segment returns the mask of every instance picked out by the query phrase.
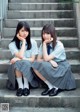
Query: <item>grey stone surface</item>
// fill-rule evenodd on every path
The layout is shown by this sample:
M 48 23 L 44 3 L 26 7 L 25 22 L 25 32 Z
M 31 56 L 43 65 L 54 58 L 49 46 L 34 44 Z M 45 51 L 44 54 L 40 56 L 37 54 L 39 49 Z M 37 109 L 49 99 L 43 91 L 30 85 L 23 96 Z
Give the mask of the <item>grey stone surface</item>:
M 70 27 L 56 27 L 57 36 L 73 36 L 73 37 L 77 35 L 77 31 L 76 33 L 77 29 L 76 28 Z M 4 37 L 9 37 L 14 36 L 15 32 L 16 29 L 14 28 L 5 28 L 4 27 L 3 32 Z M 31 29 L 31 33 L 32 37 L 38 37 L 39 36 L 40 38 L 41 34 L 42 27 L 32 27 Z
M 75 37 L 56 37 L 60 40 L 61 40 L 64 45 L 65 48 L 74 48 L 72 49 L 79 47 L 78 46 L 78 39 Z M 5 49 L 9 49 L 8 46 L 11 41 L 13 37 L 9 37 L 11 38 L 3 38 L 0 43 L 0 48 L 3 48 L 1 49 L 0 50 L 1 51 L 3 51 L 3 53 Z M 40 46 L 41 41 L 41 37 L 38 37 L 34 38 L 36 37 L 31 37 L 31 38 L 36 40 L 38 47 Z M 75 49 L 75 50 L 76 50 L 77 49 Z M 6 52 L 6 51 L 5 50 L 5 52 Z
M 80 47 L 80 2 L 76 3 L 74 5 L 76 20 L 77 29 L 78 37 L 78 41 L 79 39 L 78 43 L 79 49 Z M 76 1 L 77 0 L 75 0 L 75 1 Z
M 21 112 L 19 111 L 24 112 L 45 112 L 43 111 L 48 112 L 80 112 L 80 108 L 23 108 L 25 107 L 21 108 L 17 107 L 19 108 L 12 108 L 11 107 L 10 112 Z
M 45 3 L 41 2 L 43 3 L 22 3 L 24 4 L 20 3 L 9 3 L 9 10 L 43 10 L 41 9 L 46 10 L 48 10 L 46 9 L 51 10 L 69 10 L 73 9 L 73 4 L 71 3 Z
M 67 27 L 75 27 L 75 19 L 73 18 L 64 18 L 60 19 L 56 18 L 58 19 L 54 19 L 48 18 L 49 19 L 45 18 L 46 19 L 43 18 L 39 19 L 41 18 L 37 19 L 36 18 L 34 19 L 24 19 L 24 21 L 27 21 L 29 23 L 30 27 L 38 27 L 36 26 L 40 27 L 44 27 L 42 26 L 48 23 L 52 23 L 56 26 L 54 27 L 62 27 L 60 26 Z M 15 28 L 17 25 L 19 21 L 23 21 L 23 19 L 6 19 L 5 21 L 5 25 L 8 29 L 10 27 L 11 28 Z
M 27 11 L 19 10 L 21 11 L 15 10 L 17 11 L 13 10 L 11 10 L 13 11 L 9 10 L 7 15 L 8 17 L 8 19 L 24 19 L 28 18 L 26 19 L 31 18 L 67 18 L 74 17 L 74 13 L 73 10 L 59 10 L 61 11 L 55 10 L 31 10 Z M 65 13 L 66 13 L 66 14 L 65 15 Z
M 68 1 L 60 0 L 62 1 L 58 0 L 43 0 L 45 1 L 41 0 L 22 0 L 24 1 L 20 0 L 10 0 L 10 2 L 16 3 L 14 2 L 23 3 L 27 3 L 25 2 L 30 3 L 28 2 L 32 3 L 39 2 L 37 3 L 42 2 L 42 3 L 47 2 L 53 3 L 56 2 L 72 2 L 72 0 L 66 0 Z
M 73 3 L 69 3 L 73 0 L 9 0 L 9 9 L 7 14 L 7 18 L 5 19 L 3 32 L 4 34 L 2 39 L 0 42 L 0 103 L 9 103 L 10 105 L 10 112 L 44 112 L 42 111 L 49 112 L 80 112 L 80 51 L 78 48 L 78 44 L 77 31 L 76 24 L 73 7 Z M 31 93 L 29 96 L 25 97 L 26 96 L 18 97 L 15 95 L 17 91 L 10 91 L 5 89 L 6 85 L 6 82 L 8 78 L 7 75 L 7 71 L 10 64 L 8 59 L 12 58 L 11 57 L 11 54 L 9 50 L 8 49 L 8 45 L 15 33 L 15 29 L 19 20 L 20 21 L 22 20 L 23 22 L 23 20 L 27 21 L 30 25 L 32 33 L 32 36 L 35 40 L 35 37 L 39 46 L 40 42 L 40 32 L 44 24 L 49 23 L 54 23 L 55 27 L 56 27 L 57 35 L 59 38 L 63 43 L 65 47 L 68 60 L 71 65 L 73 71 L 77 86 L 77 89 L 73 91 L 64 91 L 59 94 L 58 95 L 53 97 L 45 96 L 46 97 L 40 95 L 43 90 L 43 85 L 42 87 L 41 85 L 39 89 L 31 89 Z
M 75 108 L 79 108 L 80 106 L 80 90 L 78 87 L 76 90 L 70 91 L 64 91 L 59 94 L 56 96 L 52 97 L 46 96 L 42 96 L 40 95 L 43 90 L 44 89 L 31 89 L 31 92 L 29 96 L 25 97 L 26 96 L 18 97 L 15 95 L 16 93 L 15 91 L 3 90 L 0 91 L 0 103 L 9 103 L 10 105 L 10 107 L 19 107 L 17 106 L 26 107 L 24 106 L 29 107 L 67 107 L 65 108 L 69 107 L 68 108 L 70 107 Z

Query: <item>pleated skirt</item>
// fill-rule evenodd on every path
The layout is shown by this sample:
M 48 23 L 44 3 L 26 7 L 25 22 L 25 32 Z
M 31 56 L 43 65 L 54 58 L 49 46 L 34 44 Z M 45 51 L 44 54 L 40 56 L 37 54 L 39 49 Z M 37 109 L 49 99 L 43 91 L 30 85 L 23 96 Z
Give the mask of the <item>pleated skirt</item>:
M 12 82 L 13 87 L 15 84 L 15 78 L 16 80 L 15 74 L 15 70 L 17 70 L 21 72 L 24 78 L 25 77 L 26 77 L 28 81 L 31 85 L 33 87 L 38 87 L 38 82 L 36 78 L 35 78 L 33 73 L 32 72 L 31 68 L 32 64 L 30 61 L 25 60 L 22 60 L 18 61 L 14 64 L 11 65 L 8 70 L 8 77 L 10 81 L 11 82 Z
M 50 82 L 51 82 L 51 84 L 59 88 L 65 90 L 69 90 L 77 88 L 76 87 L 76 85 L 74 77 L 71 70 L 71 67 L 67 60 L 60 62 L 58 62 L 58 66 L 59 67 L 55 68 L 49 63 L 51 62 L 44 62 L 46 61 L 40 62 L 35 61 L 32 65 L 32 68 L 35 69 L 40 73 L 41 73 L 44 78 Z

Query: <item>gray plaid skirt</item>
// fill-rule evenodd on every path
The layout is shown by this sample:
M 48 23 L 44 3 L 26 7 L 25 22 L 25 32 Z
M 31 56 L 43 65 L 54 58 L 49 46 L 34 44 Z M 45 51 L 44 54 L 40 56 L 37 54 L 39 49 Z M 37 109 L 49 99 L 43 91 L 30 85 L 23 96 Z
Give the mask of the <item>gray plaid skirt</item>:
M 15 70 L 19 70 L 23 75 L 24 76 L 26 77 L 31 85 L 31 86 L 35 88 L 36 87 L 38 87 L 38 82 L 34 76 L 34 75 L 31 69 L 32 63 L 30 61 L 24 60 L 19 60 L 21 61 L 17 61 L 15 64 L 11 64 L 8 69 L 8 79 L 12 84 L 13 88 L 15 88 L 15 83 L 16 79 L 15 74 Z
M 32 65 L 32 68 L 37 70 L 37 72 L 38 70 L 40 74 L 41 73 L 44 78 L 50 82 L 55 86 L 61 89 L 67 89 L 68 90 L 77 88 L 76 87 L 76 85 L 74 77 L 72 73 L 70 63 L 69 65 L 68 61 L 64 60 L 66 61 L 58 62 L 58 66 L 59 67 L 55 68 L 48 62 L 42 61 L 44 62 L 39 62 L 35 61 Z

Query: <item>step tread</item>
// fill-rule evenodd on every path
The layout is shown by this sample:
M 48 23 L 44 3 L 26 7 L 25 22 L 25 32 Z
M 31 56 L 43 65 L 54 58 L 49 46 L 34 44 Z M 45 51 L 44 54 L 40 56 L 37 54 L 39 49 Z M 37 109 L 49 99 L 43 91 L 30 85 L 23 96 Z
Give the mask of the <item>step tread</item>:
M 18 99 L 19 98 L 20 99 L 24 99 L 22 98 L 27 99 L 31 97 L 34 98 L 44 98 L 49 99 L 50 98 L 55 99 L 55 97 L 59 98 L 63 97 L 70 98 L 68 97 L 72 98 L 73 96 L 73 98 L 78 97 L 80 98 L 80 88 L 75 89 L 77 90 L 68 91 L 64 91 L 57 95 L 58 96 L 50 97 L 48 96 L 44 97 L 46 96 L 41 96 L 41 94 L 40 93 L 44 90 L 42 89 L 31 89 L 31 94 L 29 96 L 25 97 L 26 96 L 18 97 L 15 95 L 15 91 L 10 91 L 6 89 L 1 89 L 0 92 L 0 97 L 4 97 L 5 99 L 5 97 L 12 98 L 10 97 Z
M 31 18 L 29 19 L 6 19 L 4 20 L 9 20 L 10 22 L 10 20 L 14 21 L 12 20 L 17 21 L 24 21 L 22 20 L 27 21 L 52 21 L 50 20 L 55 21 L 70 20 L 76 20 L 73 18 L 59 18 L 61 19 L 57 18 L 34 18 L 36 19 Z
M 73 4 L 69 2 L 62 2 L 64 3 L 60 2 L 62 3 L 56 2 L 52 3 L 50 2 L 46 3 L 48 2 L 44 3 L 40 3 L 42 2 L 38 3 L 39 2 L 32 3 L 19 3 L 15 2 L 17 3 L 8 3 L 11 4 Z
M 8 10 L 8 12 L 73 12 L 75 10 Z
M 55 27 L 56 30 L 67 30 L 78 29 L 76 27 Z M 42 30 L 42 27 L 31 27 L 31 30 Z M 15 29 L 17 28 L 10 28 L 4 27 L 4 29 L 16 30 Z
M 49 108 L 51 107 L 47 108 L 49 107 L 44 108 L 40 107 L 39 108 L 37 107 L 38 108 L 33 107 L 35 108 L 29 107 L 14 107 L 10 109 L 10 112 L 45 112 L 43 111 L 48 112 L 80 112 L 80 108 L 69 108 L 71 107 L 67 108 L 59 108 L 61 107 L 53 108 L 55 107 Z

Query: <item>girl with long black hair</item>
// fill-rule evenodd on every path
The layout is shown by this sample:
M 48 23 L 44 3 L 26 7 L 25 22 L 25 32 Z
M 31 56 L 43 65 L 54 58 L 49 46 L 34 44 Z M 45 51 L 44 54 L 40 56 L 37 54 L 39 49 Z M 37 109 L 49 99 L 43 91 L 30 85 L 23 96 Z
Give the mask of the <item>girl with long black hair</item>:
M 29 83 L 33 84 L 31 85 L 33 86 L 35 82 L 33 79 L 33 75 L 31 71 L 31 64 L 34 62 L 35 58 L 36 54 L 37 56 L 38 51 L 37 44 L 35 40 L 31 39 L 31 33 L 30 28 L 28 23 L 24 21 L 20 21 L 22 22 L 19 22 L 17 26 L 15 35 L 13 39 L 9 45 L 9 48 L 11 52 L 14 57 L 15 58 L 12 58 L 10 62 L 11 62 L 12 65 L 14 65 L 15 76 L 18 84 L 18 88 L 16 94 L 18 96 L 22 96 L 22 95 L 26 96 L 30 94 Z M 9 79 L 13 81 L 14 84 L 13 77 L 15 77 L 11 75 L 10 77 L 9 75 Z

